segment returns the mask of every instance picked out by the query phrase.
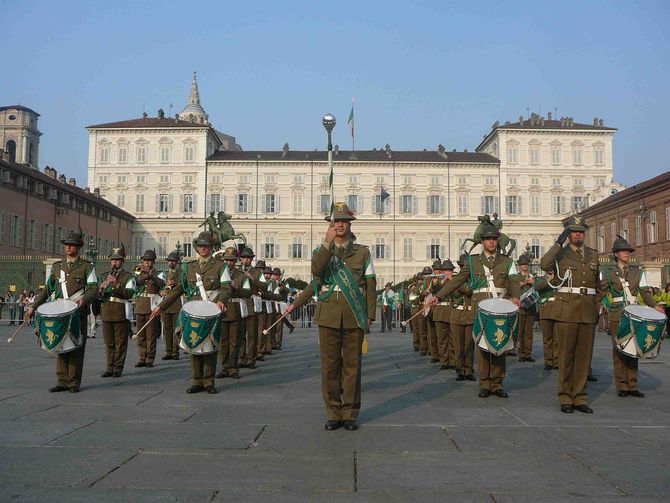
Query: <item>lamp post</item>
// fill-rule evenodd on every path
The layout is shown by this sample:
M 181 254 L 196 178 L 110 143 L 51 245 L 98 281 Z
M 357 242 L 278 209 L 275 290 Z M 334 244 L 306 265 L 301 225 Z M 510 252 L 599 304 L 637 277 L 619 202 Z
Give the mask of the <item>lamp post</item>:
M 176 244 L 176 250 L 179 256 L 181 257 L 181 244 L 179 240 L 178 240 Z
M 89 258 L 90 262 L 95 263 L 95 258 L 96 258 L 98 254 L 98 250 L 96 249 L 95 242 L 95 238 L 92 236 L 89 237 L 89 242 L 88 246 L 86 250 L 86 254 Z
M 640 232 L 642 240 L 643 256 L 643 261 L 647 262 L 646 261 L 647 251 L 647 246 L 649 239 L 647 224 L 646 225 L 647 218 L 650 212 L 651 208 L 647 207 L 644 200 L 639 204 L 638 214 L 641 218 L 641 232 Z
M 327 132 L 328 138 L 327 150 L 328 150 L 329 179 L 330 197 L 330 207 L 331 221 L 334 207 L 334 184 L 333 159 L 332 132 L 336 124 L 336 118 L 331 114 L 327 114 L 322 118 L 322 123 Z

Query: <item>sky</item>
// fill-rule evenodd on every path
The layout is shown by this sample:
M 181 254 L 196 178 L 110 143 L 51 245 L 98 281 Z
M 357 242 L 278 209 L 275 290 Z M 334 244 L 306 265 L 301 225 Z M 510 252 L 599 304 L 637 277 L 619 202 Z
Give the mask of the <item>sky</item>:
M 216 128 L 235 137 L 245 150 L 280 150 L 286 141 L 293 150 L 325 149 L 326 137 L 320 118 L 330 112 L 339 120 L 332 140 L 344 149 L 352 148 L 347 120 L 355 96 L 356 149 L 380 148 L 388 143 L 393 150 L 435 149 L 441 143 L 449 150 L 474 150 L 495 121 L 515 121 L 531 112 L 573 117 L 576 122 L 592 123 L 594 117 L 603 118 L 606 126 L 619 128 L 614 138 L 614 180 L 629 186 L 670 170 L 670 99 L 670 1 L 404 1 L 274 1 L 236 2 L 214 1 L 30 1 L 0 0 L 1 105 L 24 104 L 40 113 L 40 162 L 85 182 L 87 165 L 87 125 L 155 115 L 160 107 L 171 117 L 186 105 L 193 70 L 197 71 L 202 104 Z

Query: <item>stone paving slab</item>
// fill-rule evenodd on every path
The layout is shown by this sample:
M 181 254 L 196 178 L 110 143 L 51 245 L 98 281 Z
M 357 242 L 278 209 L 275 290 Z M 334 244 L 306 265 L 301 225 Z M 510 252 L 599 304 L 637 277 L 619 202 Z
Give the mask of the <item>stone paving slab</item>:
M 174 405 L 157 408 L 152 406 L 83 404 L 58 404 L 47 408 L 43 406 L 29 415 L 22 417 L 22 421 L 64 421 L 75 417 L 80 420 L 93 422 L 94 421 L 121 422 L 134 423 L 138 422 L 147 423 L 177 423 L 184 422 L 199 411 L 199 407 L 193 404 L 185 405 Z M 22 408 L 26 410 L 36 409 L 38 405 L 30 404 Z M 3 406 L 0 410 L 0 418 L 3 414 Z M 9 404 L 18 407 L 18 404 Z
M 11 421 L 0 421 L 0 446 L 40 446 L 48 444 L 55 441 L 60 438 L 86 427 L 93 423 L 72 418 L 70 421 L 62 422 L 49 421 L 35 422 Z

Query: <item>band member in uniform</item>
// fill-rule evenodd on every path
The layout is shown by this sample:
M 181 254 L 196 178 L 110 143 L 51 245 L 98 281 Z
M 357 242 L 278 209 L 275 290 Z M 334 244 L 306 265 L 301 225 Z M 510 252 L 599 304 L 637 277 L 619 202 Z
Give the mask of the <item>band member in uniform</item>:
M 275 292 L 281 299 L 275 304 L 277 313 L 277 318 L 283 314 L 281 310 L 282 305 L 287 306 L 288 295 L 290 291 L 288 287 L 282 282 L 282 271 L 278 268 L 273 268 L 273 279 L 277 285 Z M 273 350 L 281 350 L 283 341 L 283 327 L 284 323 L 279 323 L 274 328 L 275 341 L 273 346 Z M 285 317 L 282 321 L 286 322 L 289 317 Z
M 63 391 L 78 392 L 81 384 L 86 341 L 87 319 L 90 304 L 98 293 L 98 284 L 94 265 L 90 262 L 79 257 L 80 248 L 84 245 L 81 231 L 71 231 L 66 238 L 61 241 L 64 246 L 65 260 L 54 263 L 51 273 L 44 288 L 40 289 L 32 305 L 27 309 L 26 316 L 30 317 L 36 308 L 47 301 L 50 296 L 57 298 L 63 298 L 62 288 L 59 284 L 62 270 L 65 275 L 65 287 L 70 299 L 79 306 L 80 318 L 80 335 L 83 339 L 80 347 L 75 350 L 58 354 L 56 371 L 57 377 L 57 385 L 49 389 L 50 393 Z
M 517 305 L 520 290 L 518 282 L 512 281 L 511 276 L 516 273 L 513 260 L 498 250 L 498 230 L 492 224 L 483 228 L 481 234 L 483 250 L 480 255 L 467 257 L 459 273 L 441 289 L 433 300 L 433 304 L 443 300 L 469 281 L 475 281 L 482 285 L 475 284 L 467 285 L 473 290 L 472 294 L 473 312 L 476 312 L 479 301 L 498 295 L 502 296 L 506 294 L 512 297 Z M 478 347 L 477 349 L 480 393 L 481 398 L 489 397 L 492 393 L 501 398 L 506 398 L 508 394 L 503 387 L 506 367 L 504 354 L 497 356 Z M 489 284 L 487 278 L 489 271 L 492 276 L 493 286 Z
M 106 351 L 106 369 L 100 377 L 120 377 L 123 371 L 127 354 L 128 338 L 132 335 L 131 324 L 129 317 L 130 312 L 129 304 L 135 293 L 136 284 L 134 276 L 129 272 L 123 269 L 125 258 L 125 249 L 122 244 L 120 248 L 114 248 L 109 258 L 111 262 L 111 270 L 101 275 L 101 284 L 99 288 L 99 296 L 101 303 L 101 316 L 104 342 Z
M 455 356 L 454 347 L 450 332 L 450 320 L 452 309 L 451 304 L 452 300 L 451 296 L 444 301 L 437 304 L 432 310 L 432 318 L 435 325 L 437 335 L 438 357 L 441 364 L 441 370 L 447 370 L 455 368 Z M 435 294 L 453 277 L 454 267 L 453 263 L 448 259 L 436 266 L 441 277 L 434 278 L 432 293 Z
M 229 289 L 231 294 L 226 303 L 226 317 L 222 322 L 221 343 L 219 350 L 219 357 L 222 369 L 216 376 L 222 378 L 228 377 L 239 380 L 239 369 L 238 364 L 241 340 L 246 336 L 246 328 L 247 306 L 246 299 L 251 297 L 251 287 L 245 288 L 245 284 L 249 281 L 245 273 L 236 267 L 238 257 L 236 248 L 229 247 L 224 250 L 223 259 L 227 268 L 227 273 L 230 279 Z
M 551 286 L 554 279 L 554 275 L 553 271 L 548 271 L 544 277 L 540 278 L 535 281 L 535 287 L 539 294 L 540 298 L 538 304 L 540 324 L 543 337 L 543 348 L 544 370 L 558 369 L 558 344 L 555 336 L 554 329 L 553 309 L 555 300 L 555 289 Z
M 665 315 L 663 307 L 658 306 L 647 284 L 644 271 L 638 266 L 628 264 L 634 249 L 624 238 L 619 236 L 613 243 L 612 250 L 616 264 L 615 270 L 606 270 L 602 272 L 601 290 L 608 293 L 604 299 L 607 308 L 609 325 L 613 343 L 613 358 L 615 383 L 618 397 L 634 396 L 640 398 L 644 397 L 644 393 L 640 392 L 638 388 L 638 359 L 619 351 L 616 346 L 616 340 L 622 313 L 626 305 L 637 304 L 637 295 L 641 295 L 646 305 L 656 309 Z
M 385 285 L 385 289 L 382 293 L 382 327 L 381 332 L 387 331 L 392 332 L 394 312 L 396 308 L 395 303 L 395 293 L 392 289 L 392 285 L 390 282 Z
M 262 292 L 262 296 L 265 301 L 265 305 L 267 312 L 266 324 L 265 329 L 273 325 L 278 318 L 278 312 L 277 301 L 281 299 L 277 292 L 278 288 L 273 276 L 273 270 L 271 266 L 267 265 L 264 271 L 264 277 L 268 288 Z M 275 342 L 274 328 L 264 336 L 264 347 L 263 351 L 265 355 L 272 355 Z
M 351 223 L 355 218 L 346 203 L 338 202 L 333 205 L 333 214 L 326 219 L 330 221 L 323 244 L 313 252 L 312 263 L 313 280 L 289 308 L 289 312 L 309 302 L 314 292 L 319 295 L 314 320 L 319 327 L 322 391 L 328 415 L 325 429 L 329 431 L 336 430 L 342 426 L 351 431 L 358 429 L 357 420 L 361 404 L 361 363 L 363 338 L 374 318 L 376 303 L 376 278 L 369 247 L 355 243 L 351 230 Z
M 258 353 L 257 347 L 258 343 L 258 330 L 260 313 L 262 312 L 263 306 L 260 296 L 260 290 L 262 286 L 258 278 L 263 275 L 261 270 L 257 267 L 252 267 L 251 263 L 255 255 L 251 248 L 245 247 L 240 254 L 241 270 L 246 274 L 251 295 L 246 300 L 247 304 L 248 316 L 246 319 L 246 338 L 241 341 L 240 348 L 240 356 L 239 367 L 254 369 Z M 242 287 L 246 289 L 247 280 Z
M 256 261 L 255 268 L 258 272 L 258 281 L 261 286 L 258 291 L 258 294 L 261 298 L 261 311 L 258 317 L 257 346 L 257 361 L 264 361 L 265 350 L 267 343 L 267 334 L 262 333 L 268 325 L 268 308 L 266 300 L 268 292 L 267 292 L 269 283 L 268 278 L 269 276 L 265 274 L 266 266 L 266 262 L 262 259 Z
M 408 289 L 408 299 L 410 306 L 410 314 L 409 318 L 413 318 L 410 322 L 410 328 L 412 333 L 413 345 L 413 351 L 420 351 L 420 335 L 417 320 L 414 316 L 418 311 L 421 301 L 419 292 L 421 281 L 422 273 L 418 271 L 415 275 Z
M 427 341 L 428 353 L 431 358 L 431 363 L 436 363 L 440 362 L 438 337 L 436 324 L 433 317 L 433 309 L 431 309 L 426 317 L 425 316 L 427 331 Z M 428 283 L 427 292 L 428 294 L 433 295 L 438 291 L 437 285 L 439 285 L 442 275 L 440 260 L 435 260 L 432 265 L 432 273 Z
M 558 396 L 562 412 L 571 413 L 575 410 L 585 413 L 594 412 L 588 405 L 588 395 L 586 389 L 586 384 L 594 344 L 594 328 L 597 312 L 596 294 L 599 287 L 599 271 L 598 252 L 584 245 L 586 225 L 580 216 L 573 216 L 568 219 L 564 230 L 555 243 L 541 259 L 541 266 L 544 271 L 554 271 L 558 287 L 553 307 L 554 333 L 557 338 L 559 351 Z M 568 239 L 568 246 L 563 246 Z
M 423 356 L 429 355 L 429 343 L 428 324 L 427 317 L 422 314 L 414 318 L 418 328 L 419 338 L 419 345 L 420 355 Z M 431 267 L 425 266 L 421 273 L 421 279 L 418 285 L 418 292 L 419 296 L 418 301 L 419 306 L 425 302 L 426 297 L 430 292 L 432 271 Z
M 209 300 L 216 303 L 225 317 L 226 303 L 230 297 L 230 277 L 225 263 L 212 257 L 212 250 L 214 243 L 214 238 L 211 232 L 205 231 L 200 233 L 195 241 L 198 258 L 184 266 L 186 271 L 181 280 L 165 297 L 153 312 L 158 314 L 175 302 L 183 295 L 187 296 L 189 300 L 202 300 L 198 284 L 198 275 L 201 279 L 203 287 Z M 187 389 L 187 393 L 197 393 L 204 390 L 211 394 L 217 393 L 214 379 L 216 371 L 217 352 L 201 355 L 191 354 L 192 385 Z
M 468 287 L 468 283 L 463 283 L 451 296 L 450 336 L 453 342 L 455 358 L 455 366 L 457 375 L 456 381 L 475 381 L 474 372 L 474 343 L 472 334 L 474 318 L 472 304 L 472 289 Z M 462 254 L 457 262 L 460 269 L 462 269 L 465 262 L 468 258 L 468 254 Z
M 160 316 L 165 346 L 165 354 L 161 360 L 178 360 L 180 355 L 179 346 L 179 338 L 174 334 L 175 328 L 182 303 L 180 299 L 162 311 Z M 182 270 L 179 264 L 180 260 L 180 253 L 176 250 L 169 253 L 167 257 L 167 269 L 165 273 L 165 285 L 159 295 L 163 298 L 181 282 Z
M 518 348 L 519 362 L 532 362 L 536 361 L 532 358 L 533 336 L 533 332 L 536 315 L 536 305 L 533 303 L 530 307 L 526 308 L 520 305 L 518 315 L 518 335 L 517 342 Z M 519 282 L 522 294 L 534 287 L 536 279 L 533 275 L 529 273 L 530 258 L 528 255 L 522 254 L 517 261 L 519 272 L 514 279 Z
M 165 281 L 159 277 L 154 268 L 156 254 L 154 250 L 146 250 L 141 258 L 143 262 L 136 277 L 138 292 L 135 302 L 135 310 L 137 329 L 145 328 L 137 333 L 137 338 L 139 358 L 134 367 L 153 367 L 156 353 L 157 339 L 160 335 L 160 320 L 157 316 L 147 325 L 152 312 L 160 302 L 160 293 L 165 285 Z

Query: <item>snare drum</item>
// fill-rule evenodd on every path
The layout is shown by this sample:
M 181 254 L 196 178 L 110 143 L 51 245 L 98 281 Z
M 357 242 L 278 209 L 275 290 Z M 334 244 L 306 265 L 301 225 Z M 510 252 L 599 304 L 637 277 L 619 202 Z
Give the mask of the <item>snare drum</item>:
M 538 293 L 534 287 L 529 289 L 521 295 L 520 300 L 521 307 L 526 310 L 530 309 L 539 302 L 540 298 Z
M 473 325 L 473 337 L 476 344 L 483 350 L 498 356 L 515 348 L 514 337 L 517 330 L 518 308 L 514 303 L 506 299 L 498 298 L 492 298 L 479 301 Z
M 616 349 L 630 357 L 646 359 L 654 358 L 658 355 L 667 319 L 665 315 L 654 309 L 647 306 L 637 305 L 629 305 L 624 308 L 616 337 Z
M 199 300 L 194 300 L 184 304 L 179 314 L 178 320 L 176 325 L 175 332 L 181 334 L 179 346 L 187 353 L 197 355 L 204 355 L 214 353 L 217 351 L 220 344 L 221 330 L 221 311 L 215 302 Z
M 41 305 L 36 309 L 35 320 L 36 332 L 39 338 L 41 348 L 48 353 L 55 354 L 66 353 L 78 349 L 83 343 L 84 339 L 80 331 L 80 318 L 79 307 L 74 301 L 67 299 L 58 299 Z

